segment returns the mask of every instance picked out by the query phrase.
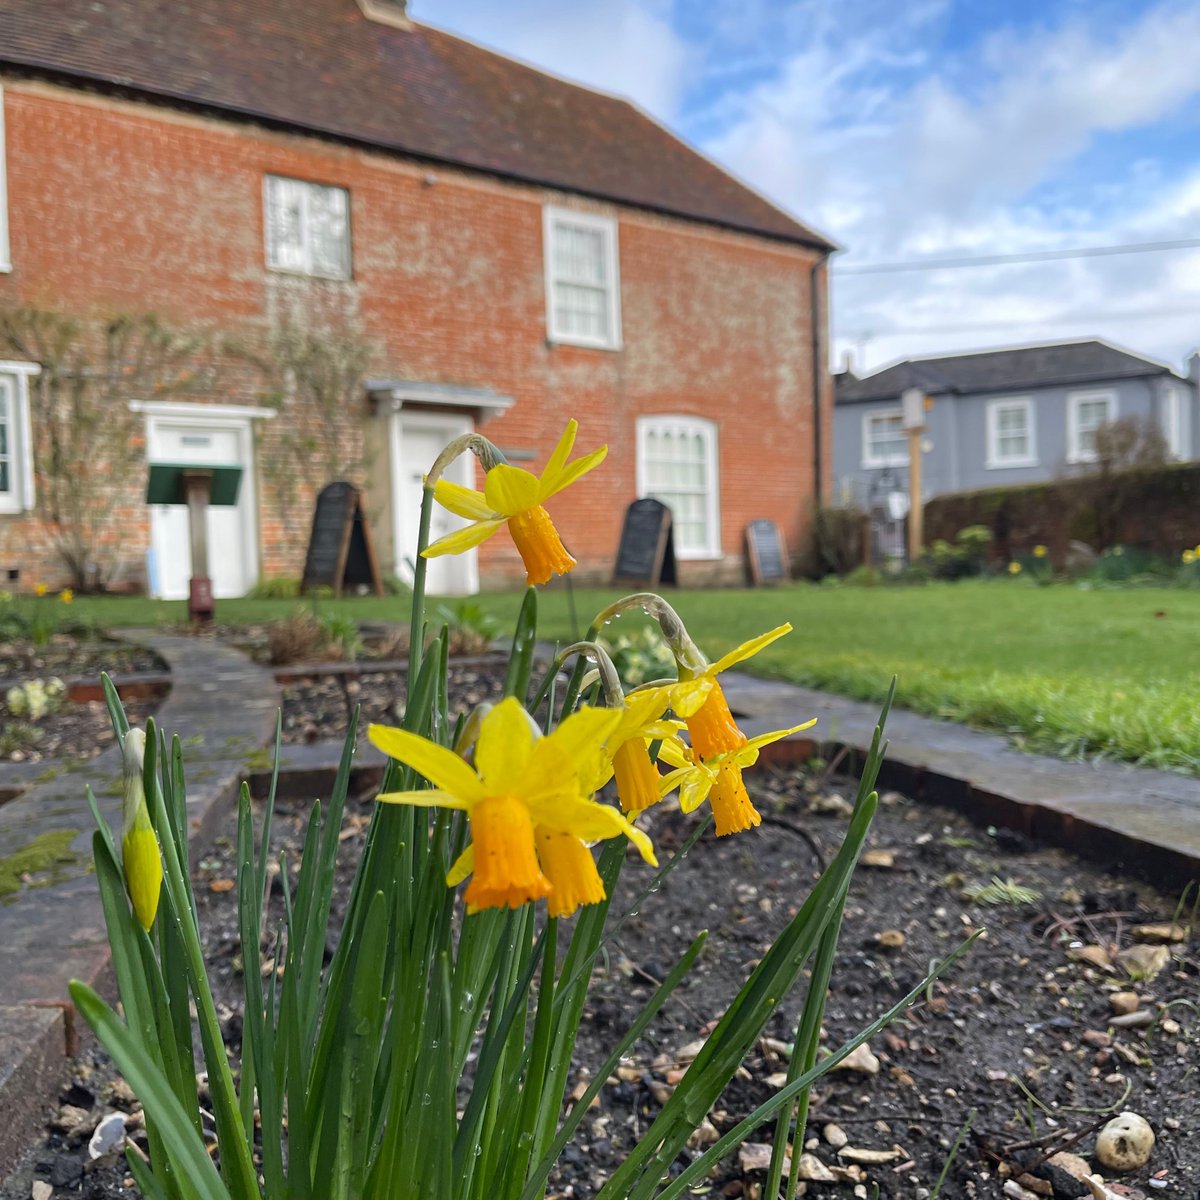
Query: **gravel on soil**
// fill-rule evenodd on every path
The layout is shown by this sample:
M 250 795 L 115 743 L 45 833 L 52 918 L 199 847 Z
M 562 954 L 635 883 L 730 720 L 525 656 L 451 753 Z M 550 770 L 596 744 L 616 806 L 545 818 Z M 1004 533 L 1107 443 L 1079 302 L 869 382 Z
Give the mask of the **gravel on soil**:
M 940 1193 L 948 1200 L 1001 1197 L 1008 1176 L 1040 1172 L 1043 1195 L 1072 1196 L 1071 1182 L 1042 1164 L 1052 1150 L 1067 1148 L 1092 1161 L 1095 1134 L 1108 1117 L 1127 1108 L 1146 1117 L 1158 1138 L 1149 1165 L 1122 1178 L 1131 1195 L 1193 1196 L 1200 1176 L 1200 1146 L 1191 1134 L 1200 1122 L 1200 1020 L 1193 1005 L 1200 969 L 1194 942 L 1154 943 L 1176 916 L 1178 898 L 1003 830 L 977 829 L 957 814 L 884 794 L 865 862 L 854 878 L 826 1013 L 824 1045 L 834 1048 L 917 984 L 929 968 L 975 929 L 987 930 L 968 955 L 903 1018 L 871 1042 L 874 1072 L 834 1071 L 817 1085 L 801 1149 L 848 1182 L 807 1184 L 809 1200 L 851 1197 L 857 1172 L 885 1198 L 928 1198 L 955 1142 L 960 1142 Z M 549 1194 L 588 1200 L 653 1118 L 694 1043 L 717 1020 L 751 968 L 796 909 L 844 832 L 850 782 L 813 773 L 766 770 L 749 781 L 765 821 L 759 829 L 727 839 L 702 838 L 654 897 L 621 927 L 593 981 L 569 1092 L 589 1075 L 700 927 L 711 930 L 707 952 L 606 1088 L 561 1159 Z M 198 862 L 193 876 L 217 998 L 231 1046 L 240 1037 L 240 967 L 231 839 L 222 839 Z M 53 1182 L 56 1196 L 131 1196 L 123 1166 L 88 1164 L 85 1133 L 51 1129 L 0 1191 L 0 1200 L 27 1200 L 33 1178 Z M 710 1114 L 700 1142 L 726 1130 L 777 1088 L 801 1001 L 801 994 L 788 997 L 771 1028 Z M 83 1110 L 92 1127 L 108 1109 L 137 1112 L 100 1052 L 76 1063 L 76 1080 L 61 1099 Z M 721 1165 L 708 1182 L 710 1196 L 756 1197 L 764 1180 L 761 1145 L 773 1137 L 773 1123 L 756 1131 L 746 1152 Z M 373 806 L 369 794 L 348 804 L 334 909 L 339 916 Z M 661 858 L 683 843 L 694 822 L 668 802 L 647 816 Z M 274 847 L 295 865 L 303 838 L 306 806 L 279 805 Z M 1116 956 L 1137 944 L 1157 946 L 1145 963 L 1124 970 Z M 640 877 L 631 860 L 612 911 L 621 913 Z M 1129 994 L 1150 1019 L 1124 1023 L 1115 1016 Z

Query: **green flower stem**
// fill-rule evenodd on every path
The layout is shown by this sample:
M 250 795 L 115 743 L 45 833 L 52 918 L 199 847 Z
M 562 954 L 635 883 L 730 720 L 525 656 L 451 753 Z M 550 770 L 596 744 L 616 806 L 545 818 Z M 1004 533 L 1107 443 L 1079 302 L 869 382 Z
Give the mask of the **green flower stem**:
M 597 615 L 587 637 L 593 638 L 596 631 L 626 612 L 639 609 L 658 623 L 663 636 L 676 660 L 680 679 L 693 678 L 703 673 L 709 664 L 707 659 L 689 635 L 685 625 L 672 606 L 656 593 L 644 592 L 629 595 L 611 604 Z
M 624 703 L 624 693 L 618 673 L 611 658 L 603 647 L 597 641 L 579 641 L 570 644 L 559 651 L 554 660 L 552 671 L 557 672 L 570 654 L 577 654 L 594 659 L 598 667 L 606 706 L 611 707 L 621 707 Z
M 414 573 L 411 603 L 408 687 L 410 696 L 420 669 L 423 650 L 425 600 L 428 561 L 423 555 L 423 551 L 428 547 L 434 494 L 432 481 L 423 486 L 419 523 L 418 541 L 414 561 Z

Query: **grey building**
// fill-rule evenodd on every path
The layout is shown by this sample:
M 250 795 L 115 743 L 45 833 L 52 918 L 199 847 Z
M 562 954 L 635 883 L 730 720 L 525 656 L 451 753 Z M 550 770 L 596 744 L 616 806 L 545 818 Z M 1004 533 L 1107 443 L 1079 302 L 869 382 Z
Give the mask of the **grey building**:
M 908 490 L 908 445 L 901 423 L 901 394 L 911 387 L 926 393 L 927 427 L 924 437 L 923 492 L 926 500 L 938 494 L 1049 480 L 1095 459 L 1095 429 L 1116 419 L 1134 416 L 1153 421 L 1162 431 L 1172 458 L 1183 461 L 1200 457 L 1200 352 L 1191 356 L 1185 376 L 1164 365 L 1098 340 L 1090 340 L 907 360 L 860 378 L 848 370 L 836 376 L 833 442 L 834 498 L 872 508 L 890 493 Z

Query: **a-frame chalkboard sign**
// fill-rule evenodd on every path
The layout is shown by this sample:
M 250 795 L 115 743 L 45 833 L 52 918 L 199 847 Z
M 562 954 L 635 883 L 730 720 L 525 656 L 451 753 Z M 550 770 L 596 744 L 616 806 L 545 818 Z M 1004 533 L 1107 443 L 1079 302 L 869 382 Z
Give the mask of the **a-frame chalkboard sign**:
M 627 507 L 614 572 L 614 582 L 623 585 L 635 584 L 654 585 L 662 583 L 673 584 L 677 582 L 676 562 L 670 509 L 658 500 L 647 498 L 634 501 Z
M 301 588 L 302 594 L 312 588 L 324 586 L 332 589 L 335 596 L 341 595 L 344 589 L 367 587 L 376 595 L 383 596 L 383 589 L 364 508 L 362 491 L 351 482 L 337 481 L 324 487 L 317 497 Z
M 790 566 L 786 546 L 779 528 L 772 520 L 758 519 L 750 523 L 746 529 L 747 548 L 752 581 L 756 584 L 784 582 L 790 575 Z

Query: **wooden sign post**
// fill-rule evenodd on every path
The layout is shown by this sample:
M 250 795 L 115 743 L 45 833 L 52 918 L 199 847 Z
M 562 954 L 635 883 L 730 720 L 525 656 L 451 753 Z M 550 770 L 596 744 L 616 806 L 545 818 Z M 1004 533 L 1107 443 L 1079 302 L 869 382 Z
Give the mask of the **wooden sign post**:
M 647 498 L 633 501 L 626 510 L 614 573 L 614 583 L 625 585 L 653 585 L 677 582 L 676 562 L 670 509 L 658 500 Z
M 908 555 L 910 563 L 917 562 L 923 551 L 922 442 L 925 429 L 926 396 L 919 388 L 909 388 L 902 395 L 902 422 L 908 438 L 910 503 L 908 530 Z
M 191 576 L 189 582 L 188 616 L 192 622 L 212 621 L 215 607 L 212 581 L 210 576 L 207 516 L 209 506 L 231 506 L 236 504 L 242 473 L 241 466 L 217 466 L 151 463 L 147 491 L 147 504 L 186 505 L 188 509 Z
M 746 527 L 746 539 L 752 581 L 756 584 L 771 584 L 786 581 L 790 576 L 790 565 L 785 543 L 778 526 L 770 519 L 756 519 Z
M 341 596 L 344 587 L 366 587 L 379 597 L 384 594 L 364 507 L 362 490 L 347 481 L 337 481 L 323 488 L 317 498 L 301 587 L 301 594 L 314 587 L 325 586 L 331 588 L 335 596 Z

